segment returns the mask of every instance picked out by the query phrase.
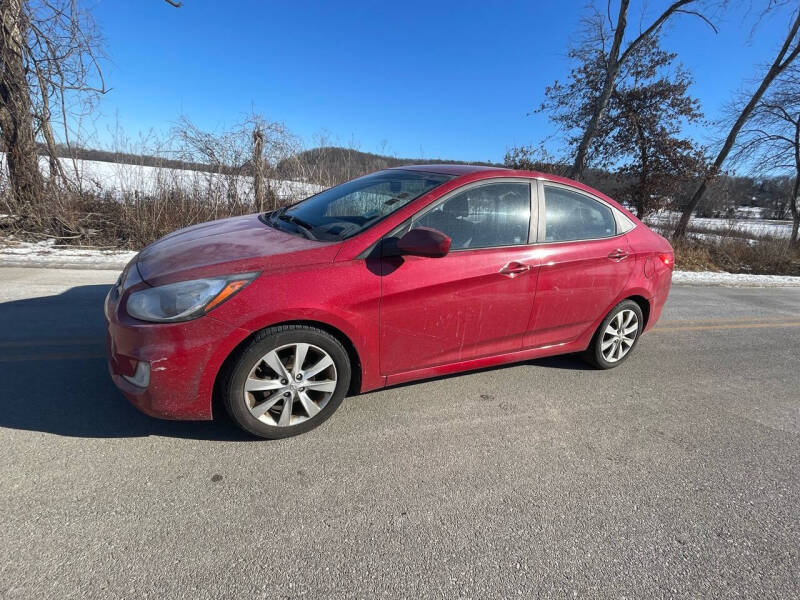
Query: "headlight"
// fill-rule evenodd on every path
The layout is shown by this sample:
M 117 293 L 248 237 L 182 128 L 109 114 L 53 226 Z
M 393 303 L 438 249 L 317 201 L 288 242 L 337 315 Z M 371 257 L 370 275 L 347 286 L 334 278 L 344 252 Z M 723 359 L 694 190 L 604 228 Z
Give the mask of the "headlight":
M 158 322 L 169 322 L 189 320 L 203 315 L 234 295 L 254 280 L 258 273 L 246 273 L 227 276 L 179 282 L 134 292 L 128 298 L 126 307 L 129 315 L 139 320 Z

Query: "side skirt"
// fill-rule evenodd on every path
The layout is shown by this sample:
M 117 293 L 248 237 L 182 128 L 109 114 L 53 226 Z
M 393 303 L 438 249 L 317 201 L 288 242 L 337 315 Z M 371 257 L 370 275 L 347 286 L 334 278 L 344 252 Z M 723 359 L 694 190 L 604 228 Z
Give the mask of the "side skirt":
M 475 370 L 509 363 L 522 362 L 528 360 L 584 351 L 589 343 L 580 338 L 569 342 L 498 355 L 490 356 L 399 373 L 387 376 L 387 386 L 466 371 Z

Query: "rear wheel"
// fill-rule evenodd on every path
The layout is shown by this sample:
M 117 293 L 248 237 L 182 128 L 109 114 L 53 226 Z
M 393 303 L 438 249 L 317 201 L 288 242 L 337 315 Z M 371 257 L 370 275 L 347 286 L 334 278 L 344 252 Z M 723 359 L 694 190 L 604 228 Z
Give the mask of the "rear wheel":
M 351 370 L 347 352 L 336 338 L 317 328 L 291 325 L 273 327 L 264 330 L 238 353 L 221 386 L 225 405 L 232 418 L 240 427 L 257 436 L 268 439 L 284 438 L 309 431 L 326 420 L 340 405 L 350 383 Z
M 605 369 L 613 368 L 619 365 L 630 355 L 637 343 L 644 324 L 642 312 L 638 304 L 631 300 L 625 300 L 616 306 L 603 321 L 595 334 L 589 347 L 583 354 L 585 360 L 598 368 Z

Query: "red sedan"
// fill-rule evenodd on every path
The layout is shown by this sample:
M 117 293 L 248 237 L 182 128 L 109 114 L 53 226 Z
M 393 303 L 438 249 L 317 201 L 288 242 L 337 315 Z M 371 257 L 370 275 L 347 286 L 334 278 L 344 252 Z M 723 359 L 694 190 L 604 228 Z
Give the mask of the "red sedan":
M 586 186 L 563 178 L 532 172 L 470 166 L 434 165 L 383 170 L 326 190 L 297 204 L 270 213 L 225 219 L 180 230 L 149 245 L 127 266 L 105 302 L 111 378 L 130 401 L 147 414 L 170 419 L 211 419 L 215 393 L 241 428 L 264 438 L 281 438 L 308 431 L 330 417 L 346 395 L 444 374 L 566 353 L 580 353 L 593 365 L 607 370 L 628 359 L 642 334 L 656 324 L 670 288 L 673 260 L 671 245 L 613 200 Z

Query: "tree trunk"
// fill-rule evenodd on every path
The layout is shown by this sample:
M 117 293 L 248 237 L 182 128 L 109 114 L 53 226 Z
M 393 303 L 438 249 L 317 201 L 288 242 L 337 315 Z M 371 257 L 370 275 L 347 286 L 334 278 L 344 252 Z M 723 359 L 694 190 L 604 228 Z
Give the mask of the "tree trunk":
M 36 65 L 36 71 L 40 89 L 42 102 L 42 114 L 40 115 L 41 129 L 47 146 L 49 163 L 49 179 L 48 186 L 52 192 L 57 186 L 59 180 L 66 183 L 66 175 L 58 158 L 57 153 L 55 140 L 51 124 L 51 114 L 47 83 L 38 65 Z
M 258 212 L 264 212 L 263 174 L 263 151 L 264 139 L 263 132 L 257 128 L 253 132 L 253 152 L 252 156 L 254 195 L 255 207 Z
M 599 97 L 596 102 L 593 113 L 577 149 L 575 160 L 569 175 L 570 178 L 580 181 L 586 166 L 586 160 L 589 148 L 597 132 L 598 126 L 606 111 L 620 67 L 619 59 L 620 49 L 622 43 L 627 22 L 627 15 L 629 0 L 621 0 L 612 48 L 609 53 L 604 84 Z
M 44 188 L 43 179 L 40 171 L 32 117 L 29 90 L 23 58 L 22 0 L 0 0 L 0 27 L 2 27 L 2 39 L 0 39 L 0 124 L 2 145 L 6 155 L 7 166 L 14 200 L 20 208 L 34 206 L 41 202 L 44 196 Z
M 763 79 L 760 85 L 740 114 L 730 131 L 710 171 L 706 173 L 692 198 L 685 208 L 673 234 L 674 238 L 684 238 L 691 215 L 703 198 L 711 178 L 717 175 L 731 150 L 740 131 L 749 118 L 753 110 L 776 77 L 792 63 L 800 51 L 800 42 L 796 45 L 794 49 L 788 52 L 800 26 L 800 10 L 798 12 L 789 33 L 778 55 Z
M 648 199 L 646 196 L 646 186 L 647 178 L 644 172 L 640 174 L 639 189 L 636 200 L 636 206 L 637 218 L 643 220 L 648 212 Z
M 800 169 L 798 169 L 796 173 L 792 196 L 790 199 L 790 209 L 792 216 L 792 229 L 789 243 L 791 247 L 800 247 L 800 240 L 798 240 L 798 230 L 800 227 L 800 211 L 798 208 L 798 195 L 800 195 Z
M 791 247 L 800 247 L 800 241 L 798 238 L 798 228 L 800 225 L 800 211 L 798 208 L 798 195 L 800 195 L 800 114 L 794 122 L 795 129 L 794 136 L 795 181 L 793 187 L 792 195 L 789 201 L 793 224 L 789 243 Z
M 644 133 L 638 119 L 634 118 L 635 122 L 639 148 L 641 165 L 641 170 L 639 174 L 639 190 L 637 195 L 636 204 L 637 216 L 640 220 L 644 219 L 648 208 L 647 187 L 647 182 L 649 174 L 649 165 L 647 147 Z

